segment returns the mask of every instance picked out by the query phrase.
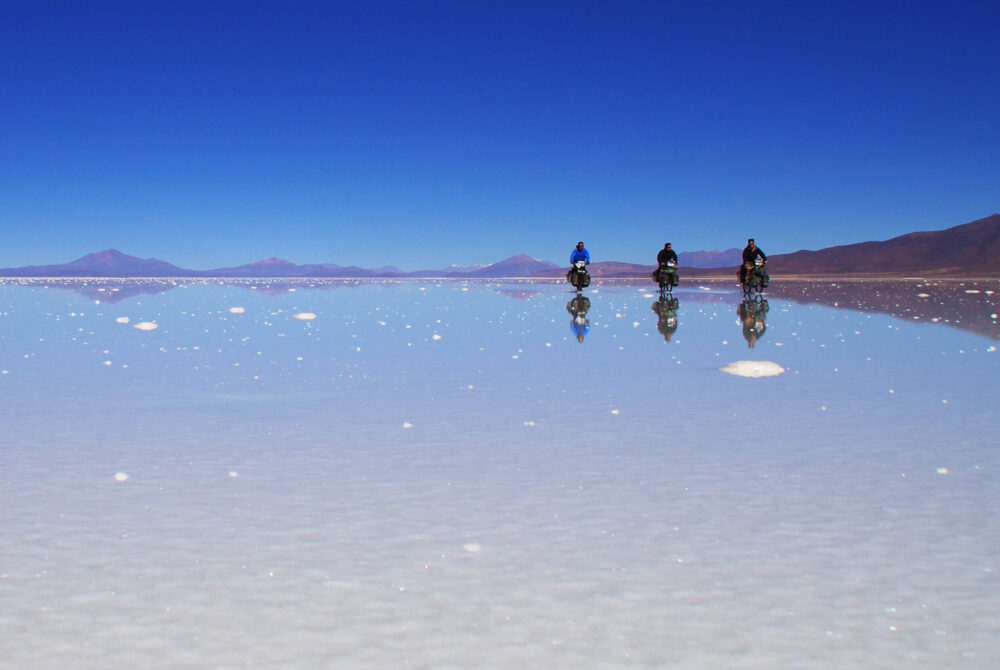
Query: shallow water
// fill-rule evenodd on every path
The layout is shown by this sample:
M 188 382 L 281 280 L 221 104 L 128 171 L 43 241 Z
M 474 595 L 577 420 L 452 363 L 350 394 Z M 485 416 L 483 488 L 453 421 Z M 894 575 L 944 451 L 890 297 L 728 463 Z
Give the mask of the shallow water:
M 596 283 L 577 301 L 565 284 L 542 282 L 375 281 L 183 282 L 8 280 L 0 286 L 0 392 L 4 405 L 0 461 L 0 668 L 129 667 L 510 667 L 991 668 L 1000 665 L 1000 460 L 996 452 L 995 389 L 1000 368 L 997 282 L 773 282 L 766 303 L 744 304 L 728 282 L 686 282 L 662 303 L 650 283 Z M 738 361 L 772 362 L 784 370 L 775 376 L 745 379 L 719 370 Z

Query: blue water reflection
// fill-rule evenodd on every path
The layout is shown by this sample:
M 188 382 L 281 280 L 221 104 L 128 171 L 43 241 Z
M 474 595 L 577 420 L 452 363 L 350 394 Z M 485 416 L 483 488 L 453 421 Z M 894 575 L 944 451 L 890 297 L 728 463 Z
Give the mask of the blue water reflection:
M 717 666 L 993 667 L 1000 659 L 995 645 L 1000 541 L 1000 486 L 992 389 L 999 370 L 996 282 L 773 282 L 764 300 L 746 302 L 730 282 L 686 282 L 664 300 L 651 282 L 596 282 L 578 298 L 565 284 L 529 281 L 10 281 L 0 286 L 0 387 L 5 407 L 0 449 L 3 560 L 0 656 L 22 668 L 135 661 L 147 667 L 295 662 L 296 650 L 312 648 L 317 665 L 334 658 L 358 666 L 612 667 Z M 742 379 L 719 369 L 740 360 L 774 362 L 786 371 L 775 377 Z

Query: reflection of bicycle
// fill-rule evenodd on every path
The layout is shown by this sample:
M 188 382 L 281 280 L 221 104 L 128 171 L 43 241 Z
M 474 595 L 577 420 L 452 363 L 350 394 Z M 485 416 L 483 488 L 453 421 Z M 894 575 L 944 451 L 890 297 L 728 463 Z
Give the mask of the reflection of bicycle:
M 769 284 L 769 277 L 766 271 L 765 265 L 761 258 L 756 258 L 752 266 L 748 263 L 741 268 L 740 277 L 743 294 L 746 297 L 755 295 L 759 296 Z
M 565 309 L 571 314 L 572 318 L 570 323 L 571 329 L 576 340 L 581 343 L 589 330 L 589 320 L 585 317 L 591 306 L 590 299 L 582 295 L 577 295 L 568 302 Z
M 758 295 L 744 300 L 737 308 L 737 313 L 741 323 L 744 338 L 749 348 L 753 348 L 757 340 L 763 336 L 766 330 L 766 315 L 769 309 L 768 301 Z
M 663 335 L 665 342 L 669 342 L 678 327 L 677 311 L 679 307 L 679 299 L 672 297 L 662 297 L 652 304 L 651 309 L 658 315 L 657 326 L 657 330 Z
M 653 272 L 652 279 L 659 284 L 661 300 L 673 291 L 671 289 L 679 284 L 679 276 L 677 272 L 677 262 L 670 260 Z

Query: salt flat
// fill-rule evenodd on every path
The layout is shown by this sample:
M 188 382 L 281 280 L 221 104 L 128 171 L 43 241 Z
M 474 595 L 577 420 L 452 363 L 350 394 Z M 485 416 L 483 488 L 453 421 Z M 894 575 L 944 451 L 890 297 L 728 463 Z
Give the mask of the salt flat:
M 994 668 L 999 664 L 1000 457 L 996 454 L 997 282 L 775 283 L 766 303 L 744 304 L 730 283 L 683 281 L 674 303 L 657 301 L 648 282 L 596 284 L 578 301 L 566 284 L 545 282 L 268 281 L 123 283 L 19 281 L 0 284 L 0 387 L 5 428 L 0 436 L 0 667 L 488 667 Z M 721 370 L 740 361 L 782 367 L 777 376 L 738 377 Z

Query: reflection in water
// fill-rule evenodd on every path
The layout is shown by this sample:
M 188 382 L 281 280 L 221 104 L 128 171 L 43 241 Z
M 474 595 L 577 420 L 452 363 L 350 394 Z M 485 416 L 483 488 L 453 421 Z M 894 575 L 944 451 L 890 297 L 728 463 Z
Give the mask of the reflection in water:
M 166 292 L 187 282 L 182 280 L 140 278 L 132 279 L 97 278 L 93 279 L 79 278 L 60 279 L 56 278 L 19 278 L 0 280 L 1 284 L 71 290 L 91 300 L 112 304 L 116 304 L 132 298 L 143 296 L 155 296 Z
M 679 300 L 675 297 L 662 297 L 651 304 L 651 309 L 658 315 L 657 326 L 658 332 L 663 335 L 665 342 L 669 342 L 678 327 L 677 311 L 679 307 Z
M 566 309 L 572 316 L 570 324 L 573 333 L 578 342 L 582 343 L 589 329 L 590 323 L 586 317 L 591 305 L 589 298 L 582 295 L 577 295 L 567 303 Z
M 1000 542 L 1000 452 L 996 451 L 994 385 L 1000 362 L 995 340 L 899 318 L 799 304 L 769 295 L 772 333 L 756 350 L 740 348 L 731 318 L 741 299 L 731 281 L 685 285 L 685 335 L 662 344 L 680 315 L 677 303 L 658 305 L 650 283 L 602 283 L 594 298 L 573 296 L 560 281 L 262 281 L 178 282 L 178 290 L 97 307 L 74 293 L 0 283 L 1 508 L 0 666 L 13 668 L 116 667 L 146 649 L 143 667 L 296 665 L 303 652 L 351 667 L 620 667 L 626 650 L 634 667 L 782 667 L 797 659 L 815 668 L 878 667 L 997 668 L 995 575 Z M 790 372 L 766 379 L 738 378 L 719 370 L 743 359 L 741 367 L 773 364 Z M 583 350 L 564 343 L 566 321 L 560 304 L 572 315 L 574 336 L 591 322 L 600 333 Z M 959 288 L 964 303 L 984 305 L 986 283 Z M 526 302 L 498 289 L 541 288 Z M 140 319 L 159 323 L 151 332 L 132 328 Z M 282 285 L 298 290 L 274 296 L 261 294 Z M 789 283 L 806 296 L 816 285 Z
M 200 285 L 214 285 L 240 288 L 266 295 L 280 295 L 298 290 L 309 289 L 330 290 L 344 288 L 356 288 L 366 283 L 366 280 L 352 279 L 318 279 L 303 278 L 299 279 L 265 278 L 211 278 L 207 279 L 177 278 L 0 278 L 0 285 L 12 285 L 70 290 L 91 300 L 109 304 L 117 304 L 131 298 L 160 295 L 176 288 Z M 400 283 L 400 280 L 385 280 L 382 284 L 389 286 Z
M 866 312 L 881 312 L 903 319 L 944 324 L 1000 340 L 1000 324 L 997 319 L 1000 308 L 1000 283 L 996 280 L 913 280 L 843 280 L 828 282 L 789 280 L 772 282 L 768 290 L 772 298 L 783 298 L 802 304 L 814 303 Z
M 538 290 L 517 289 L 509 288 L 498 288 L 497 292 L 502 295 L 518 300 L 529 300 L 534 296 L 541 292 Z
M 771 282 L 768 290 L 770 297 L 790 300 L 802 304 L 818 304 L 870 313 L 877 312 L 908 320 L 934 322 L 1000 340 L 1000 283 L 996 280 L 908 280 L 852 279 L 828 281 L 786 279 Z M 279 295 L 300 290 L 331 290 L 376 285 L 391 289 L 408 286 L 420 280 L 404 279 L 227 278 L 0 278 L 0 285 L 54 288 L 73 291 L 91 300 L 109 304 L 117 304 L 132 298 L 158 295 L 180 287 L 211 285 L 239 288 L 266 295 Z M 510 280 L 498 289 L 501 294 L 519 300 L 529 299 L 550 282 L 535 280 Z M 714 293 L 691 293 L 687 299 L 699 302 L 710 302 L 718 296 Z M 457 282 L 464 286 L 482 283 L 492 284 L 495 280 L 468 281 L 434 279 L 435 284 Z M 716 280 L 700 280 L 704 286 L 715 286 Z
M 747 343 L 748 348 L 753 348 L 757 340 L 763 336 L 766 330 L 766 315 L 769 309 L 768 300 L 758 297 L 743 300 L 737 307 L 737 313 L 742 325 L 743 336 Z

